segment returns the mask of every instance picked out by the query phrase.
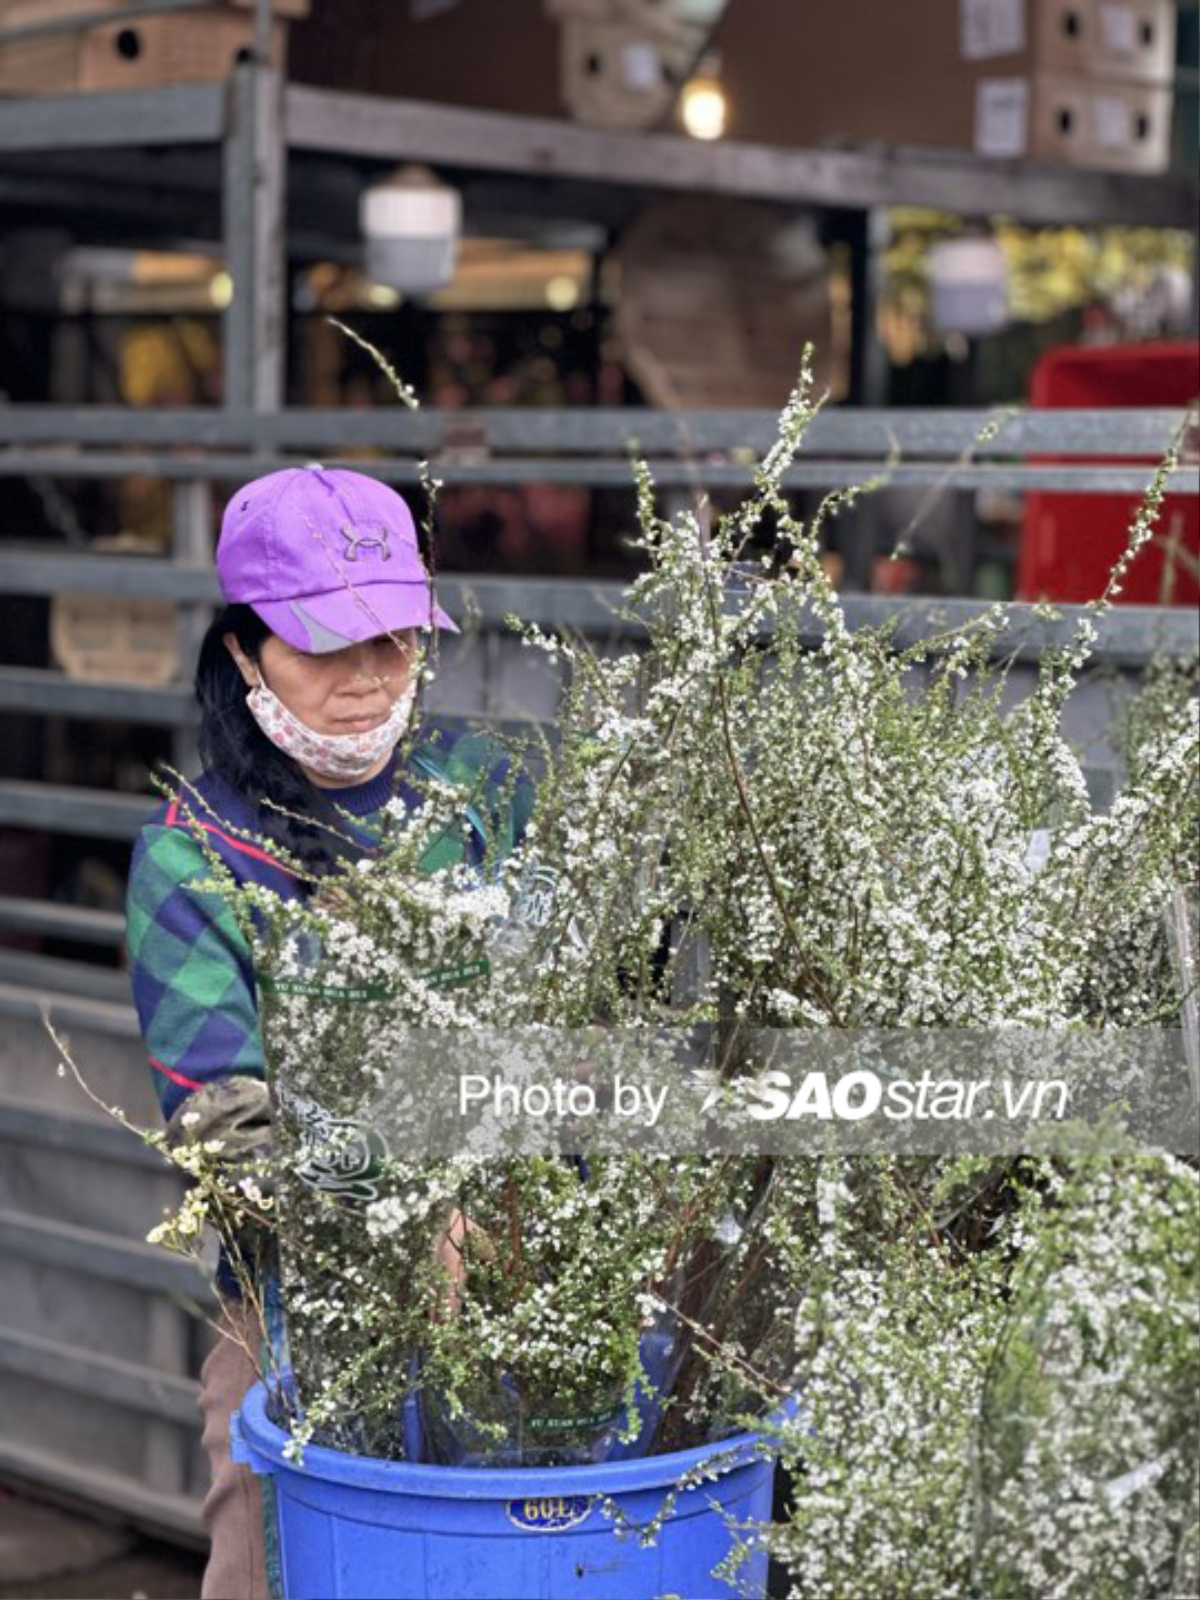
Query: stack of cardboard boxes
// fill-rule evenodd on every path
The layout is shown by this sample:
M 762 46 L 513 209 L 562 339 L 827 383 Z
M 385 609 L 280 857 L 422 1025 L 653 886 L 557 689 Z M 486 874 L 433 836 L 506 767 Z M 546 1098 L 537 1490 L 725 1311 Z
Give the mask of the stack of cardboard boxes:
M 1174 0 L 839 0 L 836 5 L 778 5 L 776 0 L 733 0 L 712 41 L 721 53 L 733 138 L 799 145 L 874 144 L 954 147 L 997 159 L 1029 159 L 1115 170 L 1153 172 L 1169 166 L 1176 21 Z
M 254 37 L 253 0 L 231 0 L 184 9 L 130 17 L 126 0 L 0 0 L 0 94 L 16 95 L 106 92 L 221 79 L 252 49 Z M 311 0 L 273 0 L 272 60 L 281 65 L 286 49 L 286 19 L 306 16 Z
M 1176 0 L 729 0 L 714 28 L 683 0 L 450 0 L 299 0 L 275 0 L 277 55 L 282 56 L 287 19 L 314 15 L 296 31 L 298 75 L 315 84 L 615 126 L 668 128 L 682 85 L 707 52 L 718 56 L 729 106 L 728 134 L 733 139 L 796 146 L 948 146 L 996 159 L 1025 159 L 1149 173 L 1170 165 L 1176 22 Z M 126 0 L 0 0 L 0 93 L 95 91 L 222 77 L 252 43 L 252 0 L 208 0 L 198 9 L 106 21 Z M 3 41 L 2 32 L 70 16 L 81 22 L 71 30 Z
M 1001 56 L 986 56 L 987 71 L 978 78 L 973 132 L 975 148 L 984 155 L 1022 155 L 1090 167 L 1140 171 L 1165 170 L 1170 158 L 1175 38 L 1174 0 L 1028 0 L 1032 15 L 1018 72 Z M 972 13 L 987 9 L 977 0 L 962 0 L 964 47 L 971 38 L 967 22 Z
M 713 33 L 690 22 L 678 0 L 545 0 L 547 12 L 561 27 L 562 96 L 569 114 L 584 122 L 642 127 L 666 124 L 685 78 L 709 48 L 719 60 L 729 103 L 730 137 L 775 144 L 949 146 L 996 159 L 1027 159 L 1113 170 L 1155 172 L 1170 165 L 1176 22 L 1176 0 L 836 0 L 730 0 Z

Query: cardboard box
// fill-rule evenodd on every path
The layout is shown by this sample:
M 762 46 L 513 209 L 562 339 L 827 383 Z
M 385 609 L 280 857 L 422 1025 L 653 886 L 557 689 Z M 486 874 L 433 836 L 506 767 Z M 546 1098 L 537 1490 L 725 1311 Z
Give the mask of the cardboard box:
M 606 126 L 649 127 L 667 117 L 695 60 L 697 45 L 688 30 L 661 28 L 654 22 L 597 20 L 584 16 L 566 16 L 561 25 L 562 92 L 569 114 L 579 121 Z
M 1170 83 L 1174 74 L 1177 13 L 1172 0 L 1092 0 L 1083 10 L 1087 30 L 1085 71 L 1099 78 L 1165 85 Z
M 253 46 L 254 22 L 245 11 L 215 6 L 130 21 L 98 21 L 81 29 L 0 44 L 0 93 L 21 95 L 108 92 L 223 79 Z M 286 24 L 279 20 L 272 28 L 272 60 L 282 64 L 286 50 Z M 36 7 L 13 8 L 6 20 L 11 27 L 29 19 L 27 13 Z
M 578 120 L 601 126 L 655 127 L 668 118 L 682 88 L 704 50 L 709 30 L 679 16 L 673 0 L 545 0 L 547 14 L 560 22 L 562 94 L 569 115 Z
M 1173 99 L 1171 89 L 1151 84 L 1136 84 L 1047 74 L 1033 81 L 1027 146 L 1033 158 L 1104 170 L 1156 172 L 1168 169 L 1171 155 Z
M 1149 172 L 1167 164 L 1156 131 L 1171 90 L 1152 81 L 1153 74 L 1169 79 L 1174 52 L 1174 11 L 1170 0 L 903 0 L 840 0 L 836 7 L 778 6 L 774 0 L 734 0 L 713 35 L 729 100 L 730 138 L 798 146 L 889 144 L 956 148 L 1004 158 L 1044 158 Z M 1114 103 L 1119 102 L 1148 117 L 1154 132 L 1126 147 L 1077 134 L 1103 116 L 1106 135 L 1118 125 Z M 1073 139 L 1054 123 L 1066 82 L 1078 82 Z M 1134 50 L 1117 50 L 1133 38 Z
M 1004 55 L 1022 58 L 1022 69 L 1032 73 L 1045 71 L 1134 82 L 1169 83 L 1174 70 L 1175 10 L 1172 0 L 960 0 L 959 45 L 964 61 L 993 60 Z M 987 20 L 1008 13 L 1008 38 L 1019 28 L 1025 43 L 1012 52 L 988 48 L 988 39 L 995 34 L 996 24 Z M 1023 24 L 1013 20 L 1023 10 Z M 1007 42 L 1002 35 L 996 43 Z

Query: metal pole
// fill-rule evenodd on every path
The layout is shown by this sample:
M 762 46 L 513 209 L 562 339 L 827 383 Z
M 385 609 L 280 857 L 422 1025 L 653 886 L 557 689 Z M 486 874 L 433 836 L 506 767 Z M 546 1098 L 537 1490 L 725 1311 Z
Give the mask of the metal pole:
M 196 567 L 210 568 L 213 552 L 212 488 L 207 481 L 194 480 L 177 483 L 174 489 L 174 560 Z M 182 680 L 187 684 L 193 676 L 199 646 L 213 614 L 212 607 L 201 603 L 180 602 L 178 606 L 177 636 Z M 176 726 L 172 735 L 172 759 L 177 771 L 190 775 L 196 771 L 198 756 L 195 728 L 188 726 Z
M 253 405 L 260 410 L 277 410 L 284 402 L 287 310 L 286 235 L 286 143 L 284 112 L 284 86 L 281 72 L 269 66 L 257 69 L 254 98 L 257 152 L 255 215 L 255 297 L 257 332 Z
M 272 26 L 272 0 L 255 0 L 255 60 L 260 67 L 267 67 L 273 64 L 271 58 Z
M 889 374 L 888 353 L 878 334 L 877 311 L 884 287 L 885 255 L 889 233 L 888 213 L 880 206 L 860 213 L 853 219 L 851 400 L 856 405 L 877 408 L 886 406 Z M 867 497 L 844 518 L 842 537 L 846 587 L 852 590 L 869 590 L 874 557 L 880 544 L 881 508 L 877 497 Z
M 285 309 L 285 163 L 282 79 L 275 69 L 248 62 L 236 66 L 229 85 L 229 114 L 224 147 L 223 202 L 227 269 L 232 279 L 232 296 L 224 318 L 224 397 L 226 408 L 262 411 L 278 410 L 283 400 Z

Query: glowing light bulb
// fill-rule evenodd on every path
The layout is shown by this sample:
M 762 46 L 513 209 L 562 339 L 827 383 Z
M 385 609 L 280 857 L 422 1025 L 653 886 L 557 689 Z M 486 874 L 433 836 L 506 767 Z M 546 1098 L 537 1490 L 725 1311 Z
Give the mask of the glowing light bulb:
M 545 286 L 545 295 L 547 303 L 551 309 L 561 312 L 573 310 L 579 302 L 580 292 L 577 282 L 571 277 L 564 275 L 558 275 L 549 279 Z
M 694 138 L 710 141 L 720 139 L 726 131 L 728 115 L 728 100 L 719 77 L 719 62 L 710 57 L 701 63 L 696 73 L 684 86 L 680 99 L 679 114 L 685 131 Z

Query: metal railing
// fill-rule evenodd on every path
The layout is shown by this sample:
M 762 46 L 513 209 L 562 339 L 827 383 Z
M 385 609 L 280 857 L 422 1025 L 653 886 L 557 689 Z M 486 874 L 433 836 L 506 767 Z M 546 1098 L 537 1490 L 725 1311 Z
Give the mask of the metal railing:
M 160 598 L 180 605 L 183 637 L 194 645 L 200 624 L 219 596 L 211 561 L 214 535 L 211 490 L 298 461 L 348 455 L 354 468 L 403 484 L 420 480 L 419 458 L 447 485 L 553 482 L 633 487 L 630 452 L 647 457 L 657 482 L 673 504 L 702 489 L 751 483 L 755 461 L 777 438 L 774 413 L 717 411 L 675 415 L 645 410 L 401 412 L 74 409 L 50 406 L 0 408 L 0 474 L 82 480 L 151 473 L 174 484 L 175 530 L 172 556 L 153 558 L 56 550 L 9 535 L 0 546 L 0 593 L 47 596 L 66 591 Z M 1148 487 L 1156 461 L 1182 425 L 1180 412 L 1161 410 L 1015 411 L 992 433 L 996 414 L 983 411 L 825 411 L 812 423 L 787 482 L 798 491 L 835 488 L 882 471 L 888 487 L 923 486 L 931 498 L 984 486 L 1008 490 L 1136 494 Z M 578 579 L 447 575 L 440 582 L 447 605 L 468 615 L 484 650 L 493 649 L 509 615 L 613 640 L 630 631 L 619 619 L 622 585 Z M 84 719 L 101 717 L 172 728 L 178 736 L 177 755 L 186 756 L 197 717 L 186 680 L 160 688 L 75 680 L 48 669 L 0 667 L 0 711 Z M 0 825 L 54 829 L 103 838 L 132 838 L 147 811 L 144 798 L 0 779 Z M 1184 654 L 1194 647 L 1194 628 L 1186 613 L 1129 606 L 1103 618 L 1095 657 L 1117 666 L 1135 665 L 1155 653 Z M 850 626 L 869 625 L 900 611 L 900 640 L 968 621 L 984 608 L 973 600 L 846 596 Z M 1070 636 L 1079 608 L 1063 606 L 1057 619 L 1017 604 L 1005 646 L 1027 660 Z M 66 937 L 79 925 L 70 908 L 18 914 Z M 1171 491 L 1195 496 L 1200 490 L 1194 468 L 1180 468 L 1172 475 Z M 494 716 L 520 715 L 520 707 L 493 703 L 475 708 Z

